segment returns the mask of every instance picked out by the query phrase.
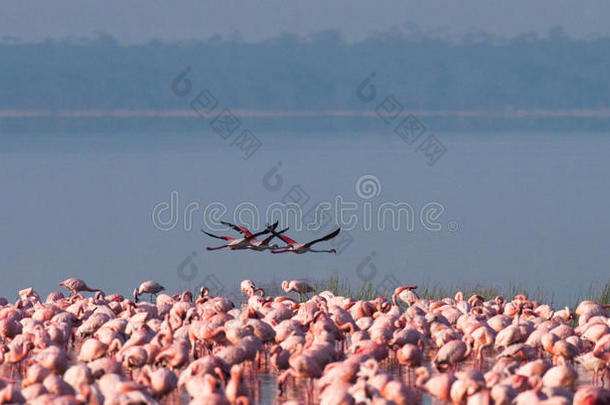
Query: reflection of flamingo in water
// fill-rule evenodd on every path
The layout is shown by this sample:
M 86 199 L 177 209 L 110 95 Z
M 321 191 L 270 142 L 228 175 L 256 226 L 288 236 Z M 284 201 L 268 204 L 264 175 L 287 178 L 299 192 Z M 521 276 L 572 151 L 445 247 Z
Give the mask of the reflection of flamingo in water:
M 293 240 L 272 230 L 270 230 L 273 235 L 283 240 L 288 245 L 279 250 L 272 250 L 271 253 L 276 253 L 293 252 L 298 254 L 302 254 L 308 252 L 319 252 L 336 253 L 336 249 L 322 250 L 317 250 L 311 249 L 311 246 L 319 242 L 330 240 L 338 235 L 340 231 L 340 227 L 338 229 L 327 235 L 304 244 L 300 244 Z
M 227 247 L 231 250 L 240 250 L 249 249 L 253 246 L 252 241 L 258 236 L 266 234 L 274 231 L 278 224 L 278 222 L 276 222 L 262 231 L 252 234 L 247 228 L 228 223 L 228 222 L 221 221 L 223 224 L 231 227 L 244 235 L 244 238 L 234 238 L 226 236 L 220 236 L 209 233 L 202 229 L 202 232 L 209 236 L 227 241 L 227 244 L 216 247 L 206 247 L 207 250 L 215 250 L 222 249 Z

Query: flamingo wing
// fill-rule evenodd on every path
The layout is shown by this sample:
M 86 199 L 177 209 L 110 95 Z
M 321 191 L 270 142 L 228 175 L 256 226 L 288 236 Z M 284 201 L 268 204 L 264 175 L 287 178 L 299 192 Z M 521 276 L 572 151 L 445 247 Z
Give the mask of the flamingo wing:
M 297 243 L 297 242 L 286 236 L 280 233 L 276 232 L 272 230 L 273 235 L 279 238 L 283 241 L 289 245 L 296 245 Z
M 261 245 L 267 245 L 272 239 L 276 237 L 276 235 L 275 234 L 271 234 L 273 235 L 269 236 L 262 241 Z M 281 234 L 287 231 L 290 228 L 286 227 L 288 228 L 284 228 L 284 229 L 277 232 L 279 234 Z
M 316 239 L 305 244 L 306 247 L 309 247 L 316 243 L 329 240 L 335 237 L 339 234 L 340 230 L 340 228 L 338 228 L 338 229 L 318 239 Z
M 252 235 L 252 233 L 245 227 L 237 225 L 224 221 L 220 221 L 220 223 L 233 229 L 242 234 L 246 237 L 248 237 Z
M 234 240 L 235 239 L 230 237 L 224 236 L 220 236 L 209 233 L 202 229 L 201 231 L 207 235 L 215 238 L 222 239 L 228 241 Z
M 275 223 L 269 226 L 265 229 L 264 230 L 251 235 L 246 237 L 245 239 L 249 241 L 249 240 L 253 239 L 258 236 L 266 234 L 270 232 L 274 232 L 274 231 L 277 226 L 279 222 L 277 220 Z

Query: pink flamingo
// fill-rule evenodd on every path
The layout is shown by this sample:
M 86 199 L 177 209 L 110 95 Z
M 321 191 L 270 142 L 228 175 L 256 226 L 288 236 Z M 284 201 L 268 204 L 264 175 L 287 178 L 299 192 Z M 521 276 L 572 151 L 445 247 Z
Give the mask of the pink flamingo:
M 271 236 L 269 236 L 262 241 L 259 241 L 254 238 L 251 239 L 249 245 L 245 248 L 257 251 L 263 251 L 269 249 L 278 249 L 278 244 L 269 245 L 271 240 L 276 237 L 273 233 Z M 247 237 L 253 234 L 245 227 L 237 225 L 224 221 L 220 221 L 220 223 L 227 226 L 232 228 L 246 237 Z M 277 232 L 277 234 L 281 234 L 287 231 L 290 228 L 285 228 Z M 277 226 L 277 222 L 271 226 L 274 230 Z
M 64 281 L 59 283 L 58 285 L 70 291 L 70 295 L 76 294 L 83 291 L 90 292 L 97 292 L 102 290 L 96 289 L 88 287 L 88 286 L 83 280 L 76 278 L 69 278 Z
M 298 254 L 302 254 L 308 252 L 312 252 L 317 253 L 321 252 L 330 253 L 336 253 L 336 249 L 322 250 L 317 250 L 311 249 L 311 246 L 315 244 L 320 242 L 329 240 L 337 236 L 340 231 L 340 227 L 338 229 L 322 237 L 309 242 L 304 244 L 300 244 L 284 235 L 278 233 L 272 230 L 271 231 L 275 236 L 283 240 L 288 245 L 278 250 L 272 250 L 271 252 L 275 254 L 276 253 L 292 252 Z
M 396 288 L 392 296 L 392 302 L 394 305 L 398 305 L 396 299 L 397 297 L 408 305 L 411 306 L 420 298 L 414 290 L 418 288 L 415 284 L 411 286 L 405 286 Z
M 449 368 L 456 368 L 458 364 L 466 359 L 470 355 L 472 346 L 471 345 L 471 339 L 464 338 L 466 344 L 461 340 L 456 339 L 450 341 L 441 347 L 434 358 L 433 363 L 437 370 L 445 370 Z
M 258 236 L 266 234 L 277 228 L 278 222 L 275 223 L 264 230 L 253 234 L 246 228 L 235 225 L 222 221 L 220 222 L 224 224 L 233 227 L 243 234 L 244 238 L 234 238 L 226 236 L 221 236 L 209 233 L 202 229 L 201 231 L 209 236 L 227 241 L 227 244 L 216 247 L 206 247 L 207 250 L 216 250 L 225 248 L 229 248 L 231 250 L 241 250 L 248 249 L 252 246 L 252 241 Z

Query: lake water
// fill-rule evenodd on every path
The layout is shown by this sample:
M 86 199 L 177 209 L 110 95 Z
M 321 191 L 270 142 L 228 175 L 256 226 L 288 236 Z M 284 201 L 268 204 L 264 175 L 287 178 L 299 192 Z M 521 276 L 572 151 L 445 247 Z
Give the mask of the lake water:
M 256 133 L 263 145 L 247 160 L 238 146 L 212 133 L 147 134 L 139 133 L 95 134 L 0 134 L 0 210 L 3 283 L 0 294 L 15 299 L 17 290 L 31 285 L 43 295 L 57 288 L 57 282 L 71 276 L 83 277 L 90 285 L 127 294 L 143 280 L 155 279 L 174 292 L 203 282 L 231 294 L 241 279 L 269 282 L 300 278 L 325 279 L 334 273 L 358 286 L 364 279 L 377 286 L 396 282 L 414 284 L 514 284 L 543 288 L 556 304 L 566 303 L 587 292 L 592 283 L 599 286 L 608 280 L 610 212 L 609 168 L 610 138 L 604 133 L 435 133 L 448 150 L 432 167 L 424 154 L 390 133 Z M 337 204 L 337 198 L 356 207 L 343 213 L 349 221 L 351 242 L 339 255 L 321 254 L 300 255 L 245 251 L 206 251 L 204 246 L 218 246 L 222 243 L 199 233 L 204 217 L 222 205 L 228 210 L 224 218 L 230 221 L 237 206 L 245 213 L 254 206 L 263 214 L 272 203 L 300 196 L 304 212 L 320 200 Z M 375 219 L 383 202 L 406 202 L 414 211 L 410 226 L 404 220 L 396 232 L 387 221 L 383 231 Z M 296 228 L 294 223 L 286 234 L 298 241 L 307 241 L 323 234 Z M 173 190 L 177 199 L 171 216 L 169 207 Z M 327 249 L 333 246 L 324 242 L 317 247 Z M 153 221 L 153 207 L 157 206 L 157 220 Z M 231 230 L 214 232 L 233 236 Z

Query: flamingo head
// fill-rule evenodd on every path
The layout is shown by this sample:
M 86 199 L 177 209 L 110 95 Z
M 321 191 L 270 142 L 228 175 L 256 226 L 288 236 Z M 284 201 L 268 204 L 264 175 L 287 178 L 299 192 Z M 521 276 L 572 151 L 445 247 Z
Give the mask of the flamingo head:
M 393 295 L 400 295 L 404 290 L 408 288 L 409 287 L 404 286 L 400 286 L 395 289 Z
M 254 288 L 255 287 L 254 283 L 250 280 L 242 280 L 240 284 L 240 291 L 242 292 L 246 292 L 250 289 Z
M 391 308 L 391 303 L 386 300 L 385 300 L 379 304 L 378 307 L 380 312 L 387 313 Z
M 136 287 L 133 291 L 133 296 L 136 303 L 138 302 L 138 298 L 139 292 L 137 288 Z
M 473 294 L 468 300 L 467 302 L 472 306 L 478 306 L 483 304 L 484 298 L 477 294 Z

